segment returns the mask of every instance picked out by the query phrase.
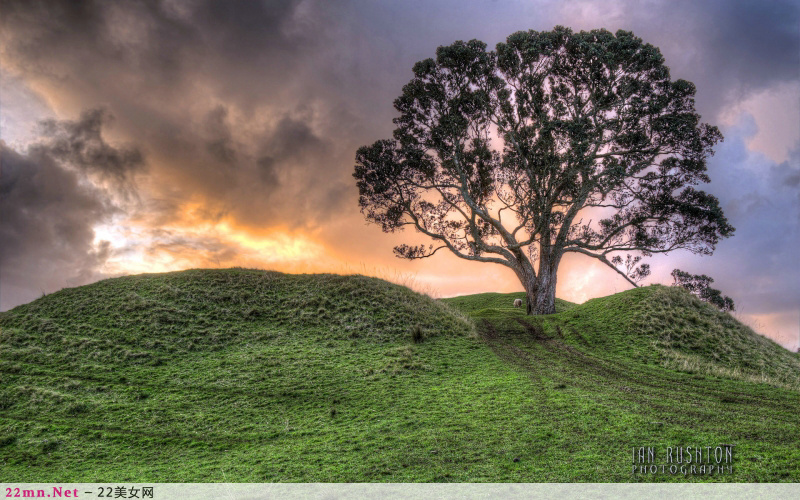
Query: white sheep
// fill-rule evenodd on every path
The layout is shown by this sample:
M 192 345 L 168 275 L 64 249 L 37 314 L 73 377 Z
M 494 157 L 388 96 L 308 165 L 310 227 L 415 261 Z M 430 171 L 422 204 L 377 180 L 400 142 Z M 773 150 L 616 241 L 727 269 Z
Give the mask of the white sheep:
M 516 299 L 515 298 L 513 305 L 517 308 L 521 307 L 523 302 L 522 299 L 518 299 L 520 298 Z

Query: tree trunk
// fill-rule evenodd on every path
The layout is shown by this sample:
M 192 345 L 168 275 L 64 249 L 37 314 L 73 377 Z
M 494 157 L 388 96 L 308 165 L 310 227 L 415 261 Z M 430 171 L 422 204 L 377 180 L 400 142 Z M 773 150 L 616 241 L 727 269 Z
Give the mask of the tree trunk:
M 555 313 L 555 295 L 557 276 L 557 269 L 562 255 L 548 247 L 545 255 L 540 254 L 539 261 L 539 272 L 536 273 L 533 266 L 523 253 L 519 252 L 513 268 L 517 276 L 520 280 L 526 292 L 526 310 L 528 315 L 551 314 Z
M 555 273 L 545 272 L 540 272 L 536 278 L 528 281 L 525 285 L 525 289 L 527 297 L 527 314 L 551 314 L 556 313 L 555 304 L 556 277 Z
M 555 305 L 555 295 L 557 276 L 557 268 L 559 259 L 557 258 L 549 262 L 544 259 L 540 259 L 539 273 L 534 277 L 532 274 L 523 272 L 518 274 L 521 281 L 526 292 L 527 300 L 527 315 L 552 314 L 556 312 Z

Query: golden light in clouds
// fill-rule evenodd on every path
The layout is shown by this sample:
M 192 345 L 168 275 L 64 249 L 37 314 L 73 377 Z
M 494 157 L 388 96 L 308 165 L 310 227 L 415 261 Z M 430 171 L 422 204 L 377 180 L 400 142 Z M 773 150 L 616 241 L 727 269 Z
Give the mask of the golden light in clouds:
M 194 268 L 242 266 L 291 272 L 318 272 L 338 266 L 336 262 L 326 256 L 324 246 L 305 234 L 280 228 L 253 230 L 238 225 L 231 219 L 224 219 L 217 222 L 196 220 L 195 216 L 186 221 L 155 228 L 145 224 L 122 221 L 95 227 L 95 246 L 104 241 L 110 242 L 112 254 L 106 264 L 104 271 L 110 274 L 131 274 L 151 272 L 162 272 Z

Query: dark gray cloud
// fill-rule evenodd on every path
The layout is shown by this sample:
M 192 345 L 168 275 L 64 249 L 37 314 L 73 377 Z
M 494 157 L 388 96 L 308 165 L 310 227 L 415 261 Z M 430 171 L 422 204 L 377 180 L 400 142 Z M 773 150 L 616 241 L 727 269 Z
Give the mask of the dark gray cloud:
M 0 160 L 4 169 L 0 181 L 0 292 L 0 310 L 32 299 L 42 292 L 50 292 L 71 284 L 83 284 L 98 277 L 98 268 L 108 256 L 108 246 L 96 249 L 92 244 L 94 237 L 93 224 L 104 222 L 114 210 L 93 190 L 80 184 L 76 173 L 64 169 L 52 159 L 37 152 L 30 156 L 21 155 L 0 142 Z
M 750 151 L 745 142 L 756 130 L 751 117 L 746 117 L 737 126 L 728 128 L 726 140 L 710 163 L 709 171 L 713 181 L 708 190 L 719 197 L 727 217 L 736 228 L 735 236 L 721 245 L 713 258 L 697 262 L 716 279 L 720 287 L 733 297 L 739 297 L 743 312 L 754 314 L 765 314 L 797 309 L 800 304 L 800 268 L 797 264 L 797 250 L 800 246 L 800 192 L 795 180 L 800 174 L 800 149 L 795 149 L 787 162 L 777 164 L 762 154 Z
M 225 164 L 232 164 L 236 162 L 236 146 L 233 140 L 232 133 L 227 118 L 228 113 L 226 108 L 219 106 L 207 114 L 206 121 L 206 128 L 209 135 L 210 136 L 206 144 L 206 148 L 210 155 L 219 162 Z
M 214 210 L 253 225 L 281 224 L 297 228 L 318 225 L 348 201 L 329 195 L 329 188 L 340 194 L 350 182 L 348 170 L 356 143 L 341 134 L 353 125 L 341 125 L 350 90 L 334 88 L 334 95 L 325 95 L 340 66 L 325 62 L 329 52 L 347 51 L 331 40 L 332 12 L 314 2 L 284 1 L 256 2 L 205 1 L 197 2 L 69 2 L 6 2 L 2 19 L 3 63 L 16 72 L 57 92 L 60 98 L 84 106 L 104 105 L 119 118 L 118 131 L 147 146 L 154 159 L 153 175 L 166 181 L 153 184 L 151 209 L 173 211 L 156 215 L 162 223 L 183 217 L 181 200 L 205 199 Z
M 796 1 L 767 1 L 740 1 L 708 3 L 707 21 L 711 21 L 704 27 L 698 26 L 696 32 L 703 37 L 697 43 L 704 48 L 699 52 L 698 62 L 717 78 L 727 81 L 732 87 L 739 86 L 744 89 L 762 89 L 771 85 L 776 81 L 796 81 L 800 76 L 800 6 Z M 727 54 L 735 55 L 731 59 Z
M 112 117 L 104 110 L 91 110 L 82 114 L 79 120 L 49 121 L 41 122 L 42 138 L 23 152 L 16 151 L 0 140 L 0 248 L 0 310 L 31 299 L 44 292 L 51 292 L 63 287 L 84 284 L 103 277 L 101 268 L 112 252 L 109 242 L 95 242 L 95 226 L 109 221 L 111 217 L 135 205 L 124 201 L 135 197 L 135 176 L 144 171 L 144 156 L 140 150 L 130 145 L 115 147 L 105 141 L 102 128 Z
M 41 136 L 44 142 L 34 147 L 40 155 L 49 156 L 62 164 L 102 181 L 109 181 L 117 190 L 130 190 L 133 176 L 143 171 L 144 159 L 142 152 L 136 147 L 122 145 L 114 147 L 108 144 L 102 135 L 102 128 L 114 119 L 105 109 L 93 109 L 82 113 L 77 121 L 48 119 L 40 123 Z
M 673 77 L 687 79 L 696 84 L 698 91 L 698 110 L 708 119 L 714 120 L 718 114 L 748 95 L 786 82 L 798 82 L 800 76 L 800 4 L 792 0 L 778 0 L 767 2 L 756 0 L 711 0 L 700 2 L 685 0 L 648 3 L 644 9 L 640 2 L 624 0 L 619 3 L 620 15 L 605 20 L 602 15 L 586 21 L 603 26 L 607 22 L 617 28 L 630 30 L 646 41 L 660 48 L 672 70 Z
M 135 1 L 107 2 L 99 0 L 68 0 L 44 1 L 4 0 L 2 4 L 5 50 L 14 57 L 14 63 L 30 72 L 53 76 L 71 78 L 79 75 L 84 82 L 119 68 L 145 72 L 152 89 L 158 85 L 171 86 L 188 83 L 204 69 L 227 68 L 235 73 L 249 72 L 267 69 L 286 71 L 293 65 L 291 58 L 283 57 L 300 52 L 313 41 L 312 33 L 292 27 L 303 20 L 297 17 L 299 1 L 272 0 L 267 2 L 245 1 Z

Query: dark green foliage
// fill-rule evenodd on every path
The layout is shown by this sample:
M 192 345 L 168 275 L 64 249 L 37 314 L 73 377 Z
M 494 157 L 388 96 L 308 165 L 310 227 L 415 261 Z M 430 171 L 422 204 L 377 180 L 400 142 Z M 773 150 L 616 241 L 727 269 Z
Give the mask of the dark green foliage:
M 417 324 L 412 330 L 412 339 L 414 343 L 420 343 L 424 340 L 424 336 L 422 332 L 422 330 Z
M 715 281 L 711 277 L 704 275 L 693 275 L 675 268 L 671 274 L 674 280 L 673 286 L 679 286 L 685 289 L 702 300 L 711 304 L 723 311 L 735 311 L 734 301 L 729 296 L 722 296 L 720 291 L 709 286 Z
M 624 271 L 629 280 L 637 284 L 641 282 L 645 278 L 650 275 L 650 268 L 649 264 L 644 264 L 638 265 L 642 258 L 641 256 L 632 256 L 631 254 L 627 254 L 624 264 Z M 611 262 L 613 265 L 618 267 L 623 264 L 623 260 L 621 256 L 617 255 L 612 258 Z
M 41 444 L 40 448 L 42 453 L 48 453 L 52 452 L 56 450 L 60 447 L 61 443 L 59 440 L 44 440 Z
M 695 85 L 683 80 L 672 80 L 659 50 L 626 31 L 596 30 L 576 33 L 561 26 L 550 32 L 527 31 L 512 34 L 492 52 L 477 39 L 437 48 L 436 57 L 414 64 L 413 77 L 393 104 L 399 113 L 393 136 L 357 150 L 355 172 L 361 210 L 368 220 L 391 232 L 410 226 L 434 240 L 431 245 L 398 245 L 394 251 L 399 258 L 425 258 L 444 248 L 464 259 L 501 264 L 514 270 L 527 293 L 529 312 L 554 313 L 556 271 L 564 253 L 574 252 L 597 258 L 635 285 L 650 273 L 646 264 L 635 263 L 623 271 L 617 268 L 623 252 L 635 252 L 645 256 L 680 249 L 710 255 L 720 239 L 734 234 L 715 197 L 693 187 L 709 181 L 705 163 L 722 137 L 718 128 L 702 123 L 694 105 Z M 586 213 L 594 208 L 615 209 L 601 220 Z

